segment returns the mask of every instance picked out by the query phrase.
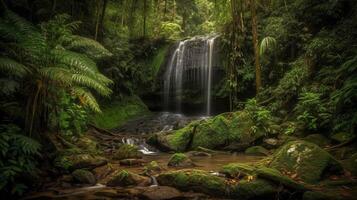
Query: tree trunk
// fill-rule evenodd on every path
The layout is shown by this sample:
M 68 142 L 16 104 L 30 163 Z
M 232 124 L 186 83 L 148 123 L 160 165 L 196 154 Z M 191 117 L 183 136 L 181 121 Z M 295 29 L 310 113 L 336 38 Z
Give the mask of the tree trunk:
M 256 92 L 258 95 L 260 88 L 261 90 L 262 84 L 261 75 L 261 71 L 259 59 L 258 39 L 257 26 L 257 22 L 256 9 L 255 0 L 250 0 L 251 15 L 252 23 L 252 33 L 253 39 L 254 57 L 255 70 L 256 78 Z
M 147 15 L 146 17 L 147 13 L 147 0 L 144 0 L 144 4 L 143 7 L 144 5 L 143 10 L 143 36 L 145 39 L 146 35 L 146 19 Z
M 101 1 L 97 0 L 96 11 L 97 11 L 96 16 L 96 22 L 95 31 L 94 40 L 97 40 L 98 38 L 99 27 L 100 21 L 100 2 Z
M 103 5 L 101 14 L 100 23 L 99 22 L 100 29 L 99 27 L 100 32 L 99 34 L 100 38 L 103 38 L 104 32 L 104 22 L 105 14 L 107 6 L 108 0 L 103 0 Z

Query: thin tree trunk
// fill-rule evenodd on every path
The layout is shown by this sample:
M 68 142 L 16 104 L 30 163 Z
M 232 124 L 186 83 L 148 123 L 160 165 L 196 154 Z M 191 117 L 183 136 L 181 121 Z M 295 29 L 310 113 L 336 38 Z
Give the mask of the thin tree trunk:
M 145 39 L 146 33 L 146 19 L 147 15 L 146 17 L 147 13 L 147 0 L 144 0 L 144 4 L 143 7 L 144 5 L 143 12 L 143 36 Z
M 100 29 L 100 34 L 98 34 L 102 37 L 100 38 L 103 38 L 104 32 L 104 22 L 105 14 L 107 6 L 108 0 L 103 0 L 103 5 L 101 15 L 100 21 L 100 25 L 98 26 L 100 26 L 99 31 Z
M 262 86 L 261 73 L 260 63 L 259 59 L 258 40 L 257 26 L 257 22 L 256 9 L 255 0 L 250 0 L 251 15 L 252 21 L 252 31 L 253 39 L 254 57 L 254 61 L 256 77 L 256 93 L 258 94 Z
M 57 3 L 57 0 L 52 0 L 52 5 L 51 16 L 53 17 L 55 15 Z
M 97 0 L 96 11 L 97 11 L 96 16 L 96 22 L 95 31 L 94 40 L 97 40 L 98 38 L 99 27 L 100 21 L 100 2 L 101 1 Z
M 167 0 L 165 0 L 164 13 L 164 19 L 166 17 L 167 9 Z

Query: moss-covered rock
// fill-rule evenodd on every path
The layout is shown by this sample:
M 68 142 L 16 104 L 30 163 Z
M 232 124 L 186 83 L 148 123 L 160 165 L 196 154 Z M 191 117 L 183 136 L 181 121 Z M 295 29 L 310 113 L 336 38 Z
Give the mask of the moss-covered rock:
M 160 174 L 157 178 L 158 184 L 166 186 L 170 186 L 184 190 L 193 190 L 197 192 L 201 192 L 217 196 L 226 196 L 226 185 L 224 179 L 216 176 L 214 176 L 207 172 L 200 170 L 179 170 L 177 171 L 168 172 Z
M 113 157 L 115 159 L 119 160 L 131 158 L 142 158 L 142 154 L 139 150 L 137 146 L 129 144 L 122 144 L 116 151 Z
M 172 155 L 168 163 L 168 166 L 177 167 L 190 167 L 195 166 L 194 164 L 188 156 L 182 153 L 174 153 L 176 154 Z
M 129 166 L 139 166 L 143 165 L 146 161 L 142 159 L 123 159 L 119 161 L 120 165 Z
M 82 169 L 78 169 L 72 172 L 73 179 L 78 183 L 87 184 L 93 185 L 96 184 L 96 178 L 94 176 L 90 171 Z
M 260 156 L 265 156 L 270 154 L 270 152 L 268 150 L 261 146 L 253 146 L 251 147 L 250 147 L 245 150 L 245 154 L 249 155 Z
M 54 161 L 54 165 L 59 168 L 65 170 L 71 170 L 86 168 L 92 169 L 107 164 L 107 159 L 103 157 L 88 154 L 80 153 L 77 154 L 73 152 L 74 153 L 68 153 L 68 151 L 59 154 Z
M 357 176 L 357 153 L 354 154 L 348 159 L 343 162 L 343 166 L 354 175 Z
M 155 161 L 152 161 L 146 165 L 144 169 L 144 174 L 149 175 L 155 174 L 161 172 L 162 169 L 160 165 Z
M 273 155 L 272 160 L 269 166 L 277 169 L 283 172 L 294 174 L 298 177 L 305 182 L 310 183 L 315 183 L 319 180 L 326 169 L 333 167 L 340 168 L 339 164 L 336 161 L 330 154 L 315 144 L 303 141 L 292 141 L 283 146 Z
M 229 190 L 229 196 L 231 197 L 235 197 L 233 198 L 243 200 L 256 199 L 271 199 L 272 197 L 276 197 L 278 190 L 276 186 L 270 182 L 262 179 L 254 179 L 256 180 L 249 181 L 243 180 L 238 183 L 239 184 L 233 185 L 231 186 Z
M 313 143 L 321 147 L 325 147 L 329 145 L 330 144 L 330 140 L 324 136 L 320 134 L 311 134 L 307 136 L 303 139 L 303 140 Z
M 226 175 L 228 177 L 232 178 L 236 178 L 243 177 L 249 175 L 253 175 L 256 168 L 250 165 L 239 163 L 230 163 L 230 164 L 223 166 L 223 167 L 220 171 L 220 173 L 222 173 Z
M 315 191 L 308 191 L 303 194 L 303 200 L 338 200 L 349 199 L 351 198 L 346 198 L 342 196 L 338 193 L 330 193 Z
M 339 133 L 335 133 L 331 135 L 330 136 L 331 139 L 339 143 L 343 143 L 351 140 L 355 138 L 356 136 L 356 135 L 350 132 L 337 132 Z
M 117 170 L 111 175 L 109 180 L 108 180 L 106 185 L 114 187 L 117 186 L 123 186 L 121 187 L 130 186 L 146 186 L 150 185 L 150 179 L 147 177 L 142 176 L 129 172 L 125 170 Z

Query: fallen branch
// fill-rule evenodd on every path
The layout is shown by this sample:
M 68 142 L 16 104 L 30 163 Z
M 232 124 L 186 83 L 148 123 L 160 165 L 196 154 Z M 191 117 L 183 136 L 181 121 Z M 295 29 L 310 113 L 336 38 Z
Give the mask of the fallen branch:
M 334 150 L 334 149 L 342 147 L 350 144 L 354 142 L 355 140 L 356 142 L 357 137 L 356 137 L 352 139 L 347 141 L 334 146 L 329 147 L 325 148 L 325 150 L 330 151 L 330 150 Z
M 91 123 L 89 123 L 89 127 L 90 126 L 98 131 L 102 133 L 104 133 L 111 136 L 117 136 L 117 135 L 110 131 L 102 128 L 100 128 L 95 125 Z

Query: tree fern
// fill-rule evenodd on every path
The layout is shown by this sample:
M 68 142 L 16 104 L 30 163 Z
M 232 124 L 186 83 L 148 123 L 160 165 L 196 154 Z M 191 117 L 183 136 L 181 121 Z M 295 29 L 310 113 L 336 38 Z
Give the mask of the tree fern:
M 93 110 L 93 111 L 97 112 L 101 112 L 100 108 L 96 100 L 92 94 L 88 91 L 82 88 L 76 87 L 75 87 L 71 89 L 72 95 L 73 95 L 79 98 L 82 104 L 87 106 Z

